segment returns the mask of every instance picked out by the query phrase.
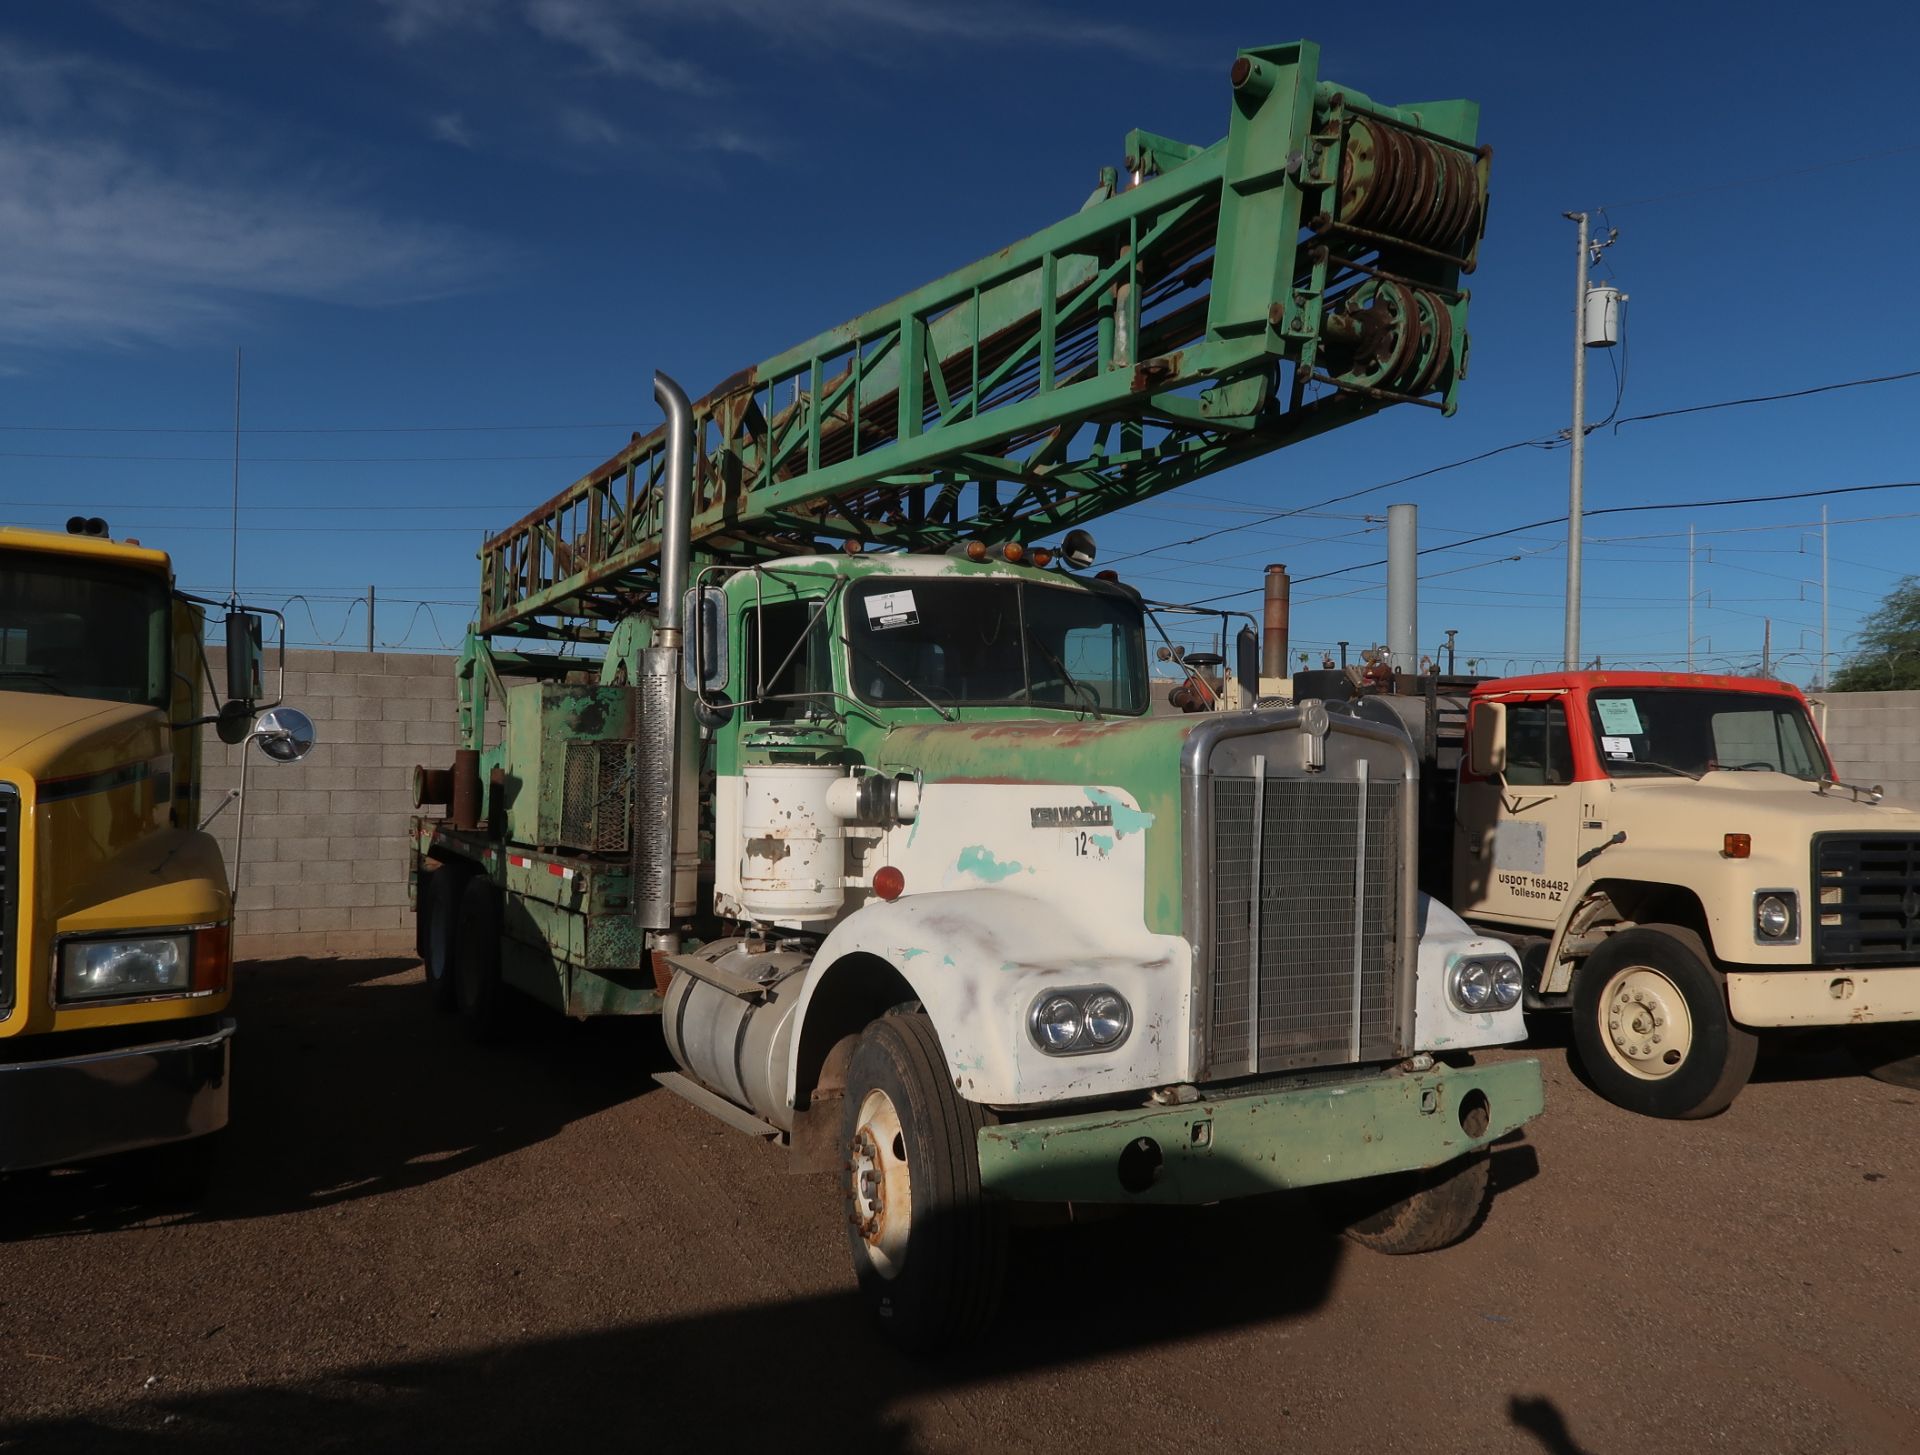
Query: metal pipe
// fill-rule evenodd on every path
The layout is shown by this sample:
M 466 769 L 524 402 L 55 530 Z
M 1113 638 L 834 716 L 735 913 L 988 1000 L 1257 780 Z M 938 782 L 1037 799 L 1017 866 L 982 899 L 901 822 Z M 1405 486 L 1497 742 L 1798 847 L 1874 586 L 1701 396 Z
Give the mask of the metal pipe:
M 1399 672 L 1413 673 L 1417 666 L 1417 506 L 1410 504 L 1395 504 L 1388 508 L 1388 554 L 1387 629 L 1389 654 L 1392 667 Z
M 1290 629 L 1290 577 L 1284 564 L 1270 564 L 1266 567 L 1263 621 L 1263 673 L 1271 677 L 1284 678 L 1289 675 L 1288 660 Z
M 678 647 L 681 629 L 681 605 L 690 570 L 693 419 L 691 404 L 684 390 L 667 374 L 657 370 L 653 377 L 653 395 L 667 417 L 666 472 L 663 481 L 663 526 L 658 568 L 656 644 L 663 647 Z
M 1589 217 L 1585 212 L 1565 214 L 1578 224 L 1577 292 L 1574 325 L 1574 370 L 1570 454 L 1568 542 L 1563 662 L 1564 670 L 1575 671 L 1581 667 L 1580 635 L 1584 474 L 1585 404 L 1585 355 L 1584 314 L 1589 272 Z

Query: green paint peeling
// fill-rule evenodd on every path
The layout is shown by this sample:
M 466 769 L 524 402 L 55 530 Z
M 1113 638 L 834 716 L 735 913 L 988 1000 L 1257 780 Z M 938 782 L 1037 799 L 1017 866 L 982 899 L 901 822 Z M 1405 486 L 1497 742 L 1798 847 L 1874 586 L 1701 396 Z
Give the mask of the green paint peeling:
M 1112 822 L 1117 835 L 1123 838 L 1130 833 L 1143 831 L 1154 824 L 1156 817 L 1154 813 L 1136 809 L 1124 803 L 1113 793 L 1106 790 L 1092 788 L 1084 790 L 1090 803 L 1111 808 Z
M 1115 841 L 1113 836 L 1101 834 L 1091 834 L 1088 841 L 1103 855 L 1109 854 L 1113 849 Z
M 1021 872 L 1024 867 L 1019 861 L 999 861 L 991 851 L 982 846 L 971 845 L 962 849 L 955 865 L 957 871 L 964 874 L 970 874 L 988 883 L 998 883 L 1016 873 Z
M 909 960 L 928 953 L 924 948 L 905 948 L 900 952 L 903 959 Z

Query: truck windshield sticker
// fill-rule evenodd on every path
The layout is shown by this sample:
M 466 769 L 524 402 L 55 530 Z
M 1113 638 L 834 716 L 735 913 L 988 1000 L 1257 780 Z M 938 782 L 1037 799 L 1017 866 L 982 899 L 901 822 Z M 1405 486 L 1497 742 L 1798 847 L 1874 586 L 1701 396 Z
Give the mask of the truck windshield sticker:
M 864 601 L 869 627 L 877 631 L 917 625 L 920 621 L 913 592 L 909 590 L 869 595 Z
M 1603 735 L 1602 740 L 1603 750 L 1608 758 L 1625 760 L 1634 757 L 1630 737 Z
M 1596 698 L 1594 704 L 1604 734 L 1639 735 L 1644 731 L 1635 702 L 1629 698 Z

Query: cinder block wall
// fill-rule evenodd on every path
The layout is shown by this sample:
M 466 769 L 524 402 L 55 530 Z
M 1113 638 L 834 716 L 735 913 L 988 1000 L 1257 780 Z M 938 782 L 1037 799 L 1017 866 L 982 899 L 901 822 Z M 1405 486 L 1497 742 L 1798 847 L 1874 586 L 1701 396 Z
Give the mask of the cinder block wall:
M 1852 693 L 1824 693 L 1815 698 L 1817 720 L 1824 711 L 1823 729 L 1841 781 L 1867 786 L 1881 784 L 1889 800 L 1920 808 L 1920 690 Z
M 303 763 L 277 764 L 252 747 L 247 772 L 247 815 L 236 924 L 236 952 L 253 958 L 293 953 L 412 951 L 412 922 L 407 903 L 407 841 L 413 764 L 449 765 L 457 731 L 452 657 L 437 655 L 329 651 L 289 651 L 284 691 L 285 702 L 308 713 L 315 723 L 318 745 Z M 240 748 L 222 744 L 208 729 L 202 818 L 239 784 Z M 232 866 L 238 804 L 230 804 L 211 823 Z M 215 682 L 224 683 L 223 652 L 209 651 Z

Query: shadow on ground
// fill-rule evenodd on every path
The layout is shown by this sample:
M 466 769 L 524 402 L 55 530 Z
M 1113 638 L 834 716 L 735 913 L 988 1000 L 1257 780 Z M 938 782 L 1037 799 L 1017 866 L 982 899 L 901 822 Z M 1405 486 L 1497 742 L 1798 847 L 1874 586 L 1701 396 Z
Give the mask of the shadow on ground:
M 57 1235 L 164 1221 L 211 1221 L 268 1216 L 341 1203 L 428 1182 L 542 1141 L 572 1122 L 651 1089 L 651 1074 L 670 1064 L 654 1018 L 577 1023 L 542 1011 L 529 1015 L 514 1043 L 494 1049 L 474 1046 L 453 1017 L 436 1014 L 410 958 L 256 961 L 239 967 L 231 1126 L 221 1137 L 210 1185 L 204 1190 L 170 1186 L 169 1159 L 177 1148 L 47 1173 L 15 1174 L 0 1198 L 0 1239 Z
M 276 1451 L 583 1449 L 724 1450 L 767 1447 L 885 1452 L 923 1447 L 903 1404 L 923 1396 L 1045 1373 L 1247 1325 L 1298 1319 L 1324 1304 L 1346 1247 L 1288 1199 L 1213 1208 L 1162 1210 L 1078 1226 L 1023 1229 L 1016 1238 L 1009 1297 L 991 1337 L 977 1349 L 931 1361 L 907 1358 L 876 1338 L 864 1306 L 852 1291 L 628 1324 L 608 1330 L 495 1344 L 447 1356 L 367 1364 L 318 1377 L 147 1397 L 56 1417 L 0 1424 L 0 1449 L 11 1451 Z M 1030 1393 L 1036 1442 L 1050 1426 L 1045 1387 Z M 1273 1429 L 1284 1431 L 1287 1413 L 1273 1409 Z

